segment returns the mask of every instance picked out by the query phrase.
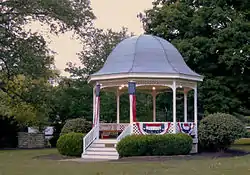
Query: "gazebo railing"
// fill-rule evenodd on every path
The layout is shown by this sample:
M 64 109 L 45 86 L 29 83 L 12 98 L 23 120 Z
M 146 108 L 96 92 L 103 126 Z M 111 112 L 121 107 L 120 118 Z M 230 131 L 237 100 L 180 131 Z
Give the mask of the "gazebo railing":
M 96 140 L 99 136 L 99 125 L 95 125 L 97 126 L 94 126 L 91 130 L 83 139 L 83 153 L 84 155 L 86 150 L 91 144 L 92 142 L 93 144 L 94 140 Z
M 99 129 L 101 130 L 99 131 L 122 131 L 126 129 L 129 124 L 130 123 L 100 123 Z
M 132 134 L 133 125 L 131 124 L 129 124 L 117 138 L 118 143 L 119 141 L 127 136 Z

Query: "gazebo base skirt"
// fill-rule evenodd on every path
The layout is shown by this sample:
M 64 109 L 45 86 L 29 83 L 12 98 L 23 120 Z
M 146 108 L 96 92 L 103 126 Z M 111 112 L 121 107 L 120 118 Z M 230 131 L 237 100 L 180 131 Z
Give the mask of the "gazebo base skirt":
M 188 134 L 194 138 L 197 138 L 197 128 L 194 122 L 175 122 L 177 123 L 171 122 L 135 122 L 131 124 L 132 126 L 131 131 L 130 129 L 130 134 L 141 135 L 161 135 L 165 134 L 182 133 Z M 130 124 L 128 123 L 118 123 L 120 124 L 114 123 L 100 123 L 99 127 L 99 131 L 102 132 L 115 132 L 120 133 L 124 131 Z
M 192 149 L 190 153 L 197 153 L 198 151 L 197 126 L 192 122 L 135 122 L 130 124 L 128 123 L 100 123 L 93 127 L 91 131 L 83 138 L 83 149 L 82 158 L 85 159 L 115 160 L 119 159 L 119 155 L 116 149 L 117 143 L 126 136 L 135 134 L 138 135 L 159 135 L 180 133 L 184 133 L 190 135 L 193 139 L 193 145 Z M 112 138 L 108 137 L 111 132 L 114 137 Z
M 177 123 L 171 122 L 134 122 L 134 123 L 130 125 L 129 123 L 100 123 L 99 128 L 100 135 L 99 139 L 117 139 L 117 136 L 119 141 L 119 137 L 127 131 L 124 130 L 129 129 L 125 135 L 133 135 L 131 134 L 140 135 L 162 135 L 167 134 L 182 133 L 190 135 L 193 139 L 193 147 L 191 153 L 197 153 L 198 151 L 197 127 L 194 122 L 175 122 Z

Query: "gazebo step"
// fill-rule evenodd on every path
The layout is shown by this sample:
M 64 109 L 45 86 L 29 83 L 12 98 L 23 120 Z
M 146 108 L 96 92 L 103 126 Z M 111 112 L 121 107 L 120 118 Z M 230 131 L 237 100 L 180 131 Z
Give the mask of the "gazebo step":
M 96 151 L 96 152 L 100 151 L 111 152 L 116 151 L 116 149 L 111 147 L 112 148 L 106 147 L 90 147 L 86 150 L 91 151 Z
M 93 159 L 100 160 L 118 160 L 119 158 L 119 156 L 115 155 L 91 155 L 86 154 L 82 155 L 83 160 L 84 159 L 86 159 L 95 160 Z
M 97 139 L 99 140 L 95 140 L 90 146 L 90 148 L 115 148 L 116 144 L 117 144 L 117 140 L 113 139 Z
M 113 152 L 109 151 L 103 151 L 105 150 L 101 151 L 92 151 L 86 150 L 88 151 L 84 154 L 89 155 L 98 155 L 102 156 L 100 155 L 113 156 L 119 156 L 119 154 L 115 151 L 111 151 Z
M 97 139 L 99 140 L 95 140 L 94 143 L 106 143 L 104 144 L 111 143 L 116 144 L 117 142 L 117 140 L 115 139 Z
M 85 159 L 90 159 L 107 160 L 117 160 L 119 157 L 119 155 L 117 151 L 116 150 L 115 146 L 117 142 L 117 140 L 113 139 L 97 139 L 99 140 L 95 140 L 86 151 L 85 154 L 82 154 L 82 158 Z

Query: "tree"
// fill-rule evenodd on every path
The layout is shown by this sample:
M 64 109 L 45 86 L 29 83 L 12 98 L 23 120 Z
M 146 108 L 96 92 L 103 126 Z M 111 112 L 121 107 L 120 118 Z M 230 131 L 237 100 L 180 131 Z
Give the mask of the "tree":
M 84 118 L 88 120 L 92 120 L 92 88 L 88 85 L 86 81 L 74 80 L 66 78 L 63 78 L 57 87 L 53 88 L 53 90 L 51 104 L 53 107 L 51 112 L 50 113 L 50 120 L 54 122 L 60 122 L 64 123 L 67 119 L 78 118 Z
M 84 39 L 82 43 L 83 45 L 83 49 L 79 54 L 79 58 L 81 62 L 82 66 L 77 66 L 71 62 L 68 63 L 68 67 L 65 70 L 72 74 L 70 75 L 73 77 L 80 77 L 84 79 L 101 68 L 114 47 L 121 41 L 126 38 L 132 35 L 133 34 L 128 34 L 128 29 L 124 28 L 123 27 L 121 31 L 116 32 L 111 29 L 106 30 L 95 28 L 94 27 L 89 34 L 89 36 Z
M 26 31 L 22 28 L 27 24 L 33 21 L 39 21 L 42 23 L 49 25 L 50 31 L 57 34 L 60 33 L 73 30 L 74 32 L 82 37 L 86 36 L 94 18 L 95 18 L 90 7 L 90 2 L 86 0 L 79 1 L 77 0 L 4 0 L 0 2 L 1 15 L 0 18 L 0 71 L 0 97 L 1 95 L 0 111 L 2 115 L 14 116 L 18 118 L 28 118 L 28 119 L 41 117 L 44 118 L 49 112 L 49 94 L 51 87 L 48 82 L 49 78 L 54 78 L 58 76 L 57 72 L 53 69 L 54 65 L 54 60 L 53 53 L 47 46 L 47 44 L 42 35 L 30 31 Z
M 249 43 L 250 33 L 250 1 L 244 0 L 233 1 L 229 0 L 205 0 L 201 1 L 185 0 L 158 0 L 154 1 L 152 9 L 146 10 L 144 14 L 140 14 L 146 33 L 156 35 L 164 38 L 171 42 L 179 49 L 188 65 L 197 72 L 205 76 L 204 82 L 199 85 L 199 101 L 202 105 L 205 114 L 208 113 L 222 112 L 234 114 L 238 116 L 249 115 L 250 111 L 250 86 L 248 82 L 250 81 L 250 47 Z

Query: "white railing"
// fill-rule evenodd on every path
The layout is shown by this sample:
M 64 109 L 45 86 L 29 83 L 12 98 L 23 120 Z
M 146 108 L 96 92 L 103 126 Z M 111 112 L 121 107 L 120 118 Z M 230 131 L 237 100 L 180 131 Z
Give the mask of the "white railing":
M 125 137 L 132 134 L 132 126 L 134 125 L 130 124 L 129 124 L 117 138 L 117 142 L 118 142 Z
M 121 131 L 125 130 L 125 128 L 130 124 L 126 123 L 117 123 L 119 124 L 115 123 L 100 123 L 100 131 Z
M 93 127 L 89 133 L 88 131 L 88 133 L 83 139 L 83 153 L 84 155 L 87 148 L 88 148 L 93 141 L 99 137 L 99 125 L 97 125 Z

